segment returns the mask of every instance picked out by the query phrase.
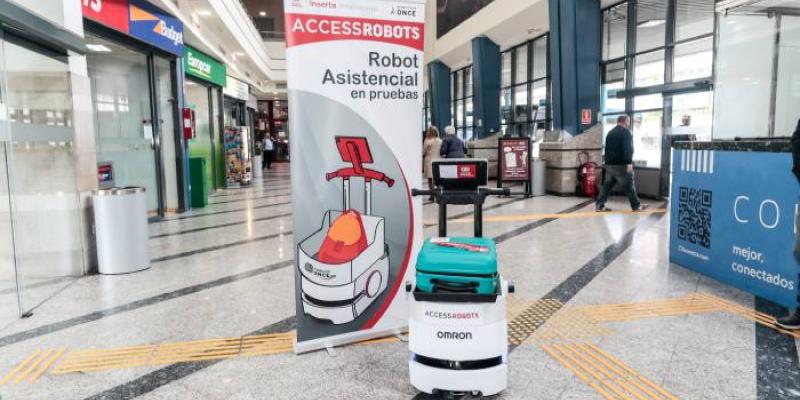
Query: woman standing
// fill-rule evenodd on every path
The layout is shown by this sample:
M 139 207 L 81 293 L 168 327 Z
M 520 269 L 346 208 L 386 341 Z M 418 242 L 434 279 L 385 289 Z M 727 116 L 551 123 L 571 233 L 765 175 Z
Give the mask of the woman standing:
M 430 189 L 434 189 L 433 182 L 432 162 L 435 160 L 440 158 L 440 152 L 442 141 L 439 136 L 439 131 L 435 126 L 431 126 L 428 130 L 426 136 L 423 147 L 423 152 L 424 174 L 428 181 L 428 185 Z M 433 196 L 431 196 L 429 200 L 433 200 Z

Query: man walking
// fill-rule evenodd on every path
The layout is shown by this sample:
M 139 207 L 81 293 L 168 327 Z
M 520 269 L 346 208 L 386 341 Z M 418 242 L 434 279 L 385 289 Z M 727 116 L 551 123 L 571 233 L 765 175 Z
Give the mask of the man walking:
M 262 169 L 271 169 L 271 165 L 273 160 L 274 154 L 274 143 L 271 138 L 269 134 L 265 134 L 262 143 L 262 154 L 263 152 Z
M 605 181 L 596 202 L 596 212 L 603 212 L 612 211 L 605 206 L 611 190 L 619 183 L 627 194 L 632 211 L 640 211 L 646 209 L 647 205 L 642 205 L 638 196 L 634 178 L 633 157 L 634 151 L 633 136 L 629 129 L 630 119 L 628 115 L 621 115 L 617 120 L 617 125 L 607 135 L 605 146 L 605 164 L 604 168 L 606 173 Z
M 800 121 L 798 121 L 798 125 L 793 135 L 791 142 L 792 146 L 793 164 L 793 171 L 798 180 L 800 183 Z M 776 322 L 783 328 L 795 330 L 800 329 L 800 309 L 795 309 L 791 314 L 783 318 L 778 318 Z M 796 221 L 796 232 L 798 232 L 795 242 L 794 255 L 800 264 L 800 214 Z
M 447 126 L 445 129 L 445 137 L 441 145 L 440 154 L 443 158 L 452 159 L 464 158 L 466 150 L 464 142 L 456 136 L 456 129 L 452 126 Z

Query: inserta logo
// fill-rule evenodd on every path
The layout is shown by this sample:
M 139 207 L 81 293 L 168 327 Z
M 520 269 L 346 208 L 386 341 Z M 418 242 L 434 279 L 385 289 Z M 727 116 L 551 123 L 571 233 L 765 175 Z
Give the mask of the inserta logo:
M 441 339 L 456 340 L 472 340 L 473 338 L 471 332 L 445 331 L 437 331 L 437 338 Z

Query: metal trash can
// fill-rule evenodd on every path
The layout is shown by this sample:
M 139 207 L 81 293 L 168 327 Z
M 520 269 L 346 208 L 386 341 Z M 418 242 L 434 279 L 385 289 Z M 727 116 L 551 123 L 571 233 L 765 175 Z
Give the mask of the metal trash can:
M 546 193 L 546 161 L 540 158 L 532 158 L 530 162 L 531 162 L 531 182 L 532 196 L 536 197 L 540 196 L 544 196 Z
M 139 187 L 126 187 L 101 190 L 93 192 L 93 205 L 99 274 L 123 274 L 135 272 L 150 268 L 150 257 L 147 203 L 145 188 Z
M 263 171 L 262 167 L 263 157 L 267 156 L 263 154 L 261 155 L 257 155 L 253 157 L 253 164 L 254 178 L 257 179 L 261 179 L 263 176 Z

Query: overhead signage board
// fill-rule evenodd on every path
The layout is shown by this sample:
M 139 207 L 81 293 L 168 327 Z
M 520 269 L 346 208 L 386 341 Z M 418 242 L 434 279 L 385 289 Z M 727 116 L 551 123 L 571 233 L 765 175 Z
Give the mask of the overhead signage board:
M 143 0 L 130 0 L 129 15 L 130 21 L 129 25 L 130 35 L 148 43 L 163 50 L 181 57 L 184 55 L 184 27 L 182 22 L 164 11 Z
M 228 96 L 245 102 L 249 101 L 250 96 L 248 84 L 240 80 L 230 76 L 227 76 L 227 83 L 223 90 L 223 93 Z
M 792 158 L 790 153 L 696 150 L 682 149 L 673 151 L 673 165 L 675 170 L 672 183 L 670 230 L 670 261 L 708 276 L 726 284 L 790 308 L 797 307 L 799 262 L 793 254 L 795 242 L 795 220 L 799 208 L 800 186 L 792 173 Z
M 201 52 L 189 46 L 185 46 L 184 65 L 185 74 L 206 81 L 225 88 L 227 83 L 226 72 L 226 67 L 221 63 Z
M 292 186 L 294 196 L 295 286 L 297 325 L 296 352 L 300 353 L 388 335 L 408 327 L 408 304 L 402 288 L 407 280 L 413 278 L 413 266 L 422 237 L 421 198 L 411 198 L 411 189 L 422 187 L 422 144 L 416 132 L 420 125 L 423 90 L 425 0 L 347 0 L 347 6 L 334 2 L 285 0 L 289 110 L 314 110 L 298 113 L 289 120 Z M 352 231 L 352 245 L 338 246 L 340 226 L 359 226 Z
M 129 21 L 128 0 L 82 0 L 82 8 L 84 17 L 114 29 L 125 33 L 129 33 Z
M 184 56 L 184 27 L 182 22 L 166 12 L 144 0 L 82 0 L 82 9 L 84 17 L 129 35 L 179 57 Z

